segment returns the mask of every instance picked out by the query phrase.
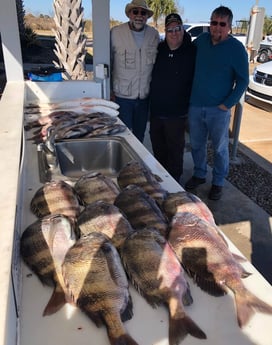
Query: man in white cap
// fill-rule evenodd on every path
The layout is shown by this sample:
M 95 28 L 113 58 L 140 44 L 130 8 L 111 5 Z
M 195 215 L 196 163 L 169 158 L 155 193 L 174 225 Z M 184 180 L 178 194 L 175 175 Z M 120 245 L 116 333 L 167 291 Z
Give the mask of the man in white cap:
M 148 19 L 153 15 L 153 11 L 149 8 L 144 0 L 132 0 L 132 2 L 126 5 L 125 12 L 130 21 L 112 28 L 111 33 L 111 75 L 112 79 L 111 83 L 112 87 L 111 89 L 112 99 L 119 104 L 119 117 L 142 143 L 143 142 L 148 118 L 149 106 L 149 93 L 152 69 L 155 62 L 159 40 L 159 34 L 157 30 L 146 24 Z

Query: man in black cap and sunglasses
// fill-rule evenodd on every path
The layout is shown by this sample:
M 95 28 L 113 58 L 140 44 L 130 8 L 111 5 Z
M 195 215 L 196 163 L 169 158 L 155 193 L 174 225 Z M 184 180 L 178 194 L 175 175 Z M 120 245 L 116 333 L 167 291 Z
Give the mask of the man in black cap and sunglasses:
M 189 121 L 190 140 L 194 165 L 194 170 L 192 178 L 185 185 L 186 190 L 192 190 L 201 184 L 206 183 L 207 163 L 207 143 L 210 138 L 214 155 L 213 156 L 212 185 L 209 194 L 209 199 L 214 200 L 219 200 L 222 195 L 224 180 L 228 174 L 229 168 L 229 126 L 232 106 L 238 103 L 240 99 L 247 87 L 249 79 L 248 56 L 244 46 L 236 39 L 230 35 L 233 16 L 232 12 L 228 7 L 220 6 L 212 12 L 210 24 L 210 32 L 201 34 L 194 42 L 197 48 L 196 64 L 188 117 Z
M 111 93 L 112 99 L 120 106 L 119 111 L 119 117 L 140 141 L 143 142 L 149 113 L 149 93 L 152 69 L 155 62 L 159 40 L 159 34 L 156 29 L 146 24 L 148 19 L 153 15 L 153 11 L 148 7 L 146 1 L 142 0 L 134 0 L 126 5 L 125 12 L 129 20 L 128 22 L 112 28 L 111 33 Z
M 165 40 L 159 43 L 158 52 L 152 75 L 150 98 L 150 136 L 153 152 L 155 157 L 171 175 L 175 179 L 179 182 L 183 171 L 183 160 L 185 141 L 185 133 L 189 103 L 194 72 L 195 56 L 196 49 L 191 41 L 191 37 L 184 29 L 181 17 L 176 13 L 171 13 L 165 17 Z

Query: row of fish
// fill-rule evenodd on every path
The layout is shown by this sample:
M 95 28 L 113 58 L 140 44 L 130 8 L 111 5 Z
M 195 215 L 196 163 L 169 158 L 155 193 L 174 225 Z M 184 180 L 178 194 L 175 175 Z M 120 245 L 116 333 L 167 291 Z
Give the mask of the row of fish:
M 169 193 L 162 188 L 157 177 L 144 164 L 134 161 L 126 165 L 117 176 L 117 184 L 97 171 L 80 177 L 73 187 L 67 185 L 64 181 L 52 182 L 46 184 L 36 192 L 31 202 L 31 209 L 40 219 L 25 230 L 21 239 L 21 251 L 24 261 L 38 275 L 42 282 L 48 285 L 48 281 L 55 286 L 53 294 L 43 314 L 48 315 L 60 309 L 63 304 L 68 302 L 76 305 L 92 319 L 97 326 L 104 324 L 107 328 L 110 344 L 138 344 L 126 332 L 123 322 L 131 318 L 133 313 L 132 301 L 129 292 L 125 272 L 134 286 L 153 308 L 162 304 L 167 306 L 169 311 L 169 345 L 176 345 L 188 334 L 204 340 L 207 334 L 186 314 L 184 306 L 192 304 L 189 286 L 184 274 L 184 270 L 191 276 L 200 288 L 212 295 L 219 296 L 226 293 L 229 288 L 234 294 L 237 310 L 237 318 L 240 328 L 245 325 L 256 310 L 266 313 L 272 313 L 272 307 L 251 294 L 241 280 L 249 275 L 240 264 L 241 258 L 231 253 L 225 240 L 215 223 L 212 213 L 200 199 L 188 192 Z M 43 255 L 48 258 L 43 261 Z
M 98 98 L 81 98 L 64 102 L 45 104 L 40 103 L 36 104 L 30 104 L 25 107 L 26 122 L 24 126 L 27 131 L 38 126 L 38 130 L 34 131 L 32 139 L 37 143 L 44 141 L 51 136 L 51 140 L 56 140 L 80 138 L 87 138 L 105 135 L 114 135 L 123 132 L 127 127 L 117 122 L 118 110 L 119 106 L 114 102 Z

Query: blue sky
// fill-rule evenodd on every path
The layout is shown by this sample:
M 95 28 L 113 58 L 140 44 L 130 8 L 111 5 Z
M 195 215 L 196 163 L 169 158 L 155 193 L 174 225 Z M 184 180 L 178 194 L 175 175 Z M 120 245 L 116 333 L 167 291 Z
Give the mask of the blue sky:
M 251 8 L 258 2 L 258 7 L 264 7 L 266 15 L 272 16 L 272 0 L 261 0 L 257 1 L 253 0 L 227 0 L 223 1 L 213 0 L 206 1 L 200 0 L 179 0 L 180 8 L 184 10 L 180 12 L 185 22 L 208 21 L 212 10 L 221 4 L 225 6 L 230 7 L 234 15 L 234 26 L 236 20 L 243 19 L 249 19 Z M 34 15 L 43 14 L 53 15 L 53 0 L 23 0 L 25 11 L 33 13 Z M 124 11 L 126 4 L 132 0 L 110 0 L 110 16 L 116 20 L 125 21 L 127 20 Z M 91 0 L 82 0 L 82 4 L 84 8 L 85 18 L 91 17 Z

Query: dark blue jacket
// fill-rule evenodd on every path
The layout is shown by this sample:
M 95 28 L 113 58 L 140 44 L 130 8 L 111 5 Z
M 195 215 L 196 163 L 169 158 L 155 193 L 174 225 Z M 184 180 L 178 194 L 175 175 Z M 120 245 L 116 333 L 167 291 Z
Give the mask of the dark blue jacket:
M 225 40 L 215 45 L 212 44 L 210 33 L 202 33 L 194 42 L 197 48 L 197 54 L 194 80 L 191 99 L 191 104 L 195 106 L 217 106 L 223 103 L 228 109 L 237 103 L 246 89 L 248 84 L 249 78 L 248 55 L 243 44 L 232 36 Z

